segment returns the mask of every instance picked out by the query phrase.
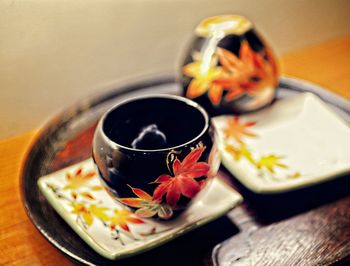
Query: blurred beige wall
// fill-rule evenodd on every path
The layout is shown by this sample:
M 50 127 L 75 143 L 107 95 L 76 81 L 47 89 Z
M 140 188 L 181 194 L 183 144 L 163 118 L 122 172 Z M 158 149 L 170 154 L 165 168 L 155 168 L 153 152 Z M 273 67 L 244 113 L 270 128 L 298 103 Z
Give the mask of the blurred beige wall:
M 102 89 L 106 85 L 135 76 L 157 73 L 174 73 L 181 52 L 191 35 L 191 31 L 201 18 L 224 13 L 235 13 L 245 15 L 255 22 L 258 28 L 274 46 L 277 52 L 281 53 L 316 43 L 341 35 L 350 33 L 350 0 L 310 0 L 306 1 L 268 0 L 263 1 L 251 0 L 109 0 L 71 0 L 67 1 L 59 0 L 0 0 L 0 138 L 38 127 L 54 113 L 78 99 Z

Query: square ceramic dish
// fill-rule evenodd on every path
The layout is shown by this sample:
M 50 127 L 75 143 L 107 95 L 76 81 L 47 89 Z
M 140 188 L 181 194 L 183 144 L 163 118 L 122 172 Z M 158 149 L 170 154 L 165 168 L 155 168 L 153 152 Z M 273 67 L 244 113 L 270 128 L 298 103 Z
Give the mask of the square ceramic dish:
M 94 162 L 90 159 L 39 179 L 38 184 L 40 189 L 49 202 L 59 214 L 84 241 L 100 255 L 112 260 L 130 256 L 153 248 L 221 216 L 241 202 L 242 198 L 240 194 L 215 177 L 198 196 L 190 207 L 175 220 L 163 222 L 150 219 L 142 219 L 133 214 L 125 207 L 113 199 L 102 187 L 95 171 Z
M 325 181 L 350 172 L 350 126 L 332 110 L 319 98 L 311 93 L 302 93 L 300 94 L 277 101 L 271 106 L 254 113 L 237 116 L 222 116 L 214 118 L 214 125 L 218 128 L 223 165 L 244 185 L 256 193 L 276 193 L 288 191 Z

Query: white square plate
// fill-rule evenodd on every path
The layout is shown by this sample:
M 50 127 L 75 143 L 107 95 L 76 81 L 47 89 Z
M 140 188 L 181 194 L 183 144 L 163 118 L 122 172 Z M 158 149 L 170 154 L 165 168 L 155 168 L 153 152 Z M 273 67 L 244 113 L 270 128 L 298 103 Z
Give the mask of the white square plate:
M 257 112 L 238 116 L 221 116 L 213 118 L 213 123 L 218 128 L 219 144 L 222 155 L 222 163 L 241 183 L 256 193 L 277 193 L 291 190 L 311 185 L 328 180 L 350 172 L 350 129 L 348 124 L 344 121 L 320 99 L 311 93 L 302 93 L 295 96 L 276 101 L 273 105 Z
M 130 256 L 149 250 L 223 215 L 242 201 L 242 196 L 217 178 L 213 178 L 211 182 L 201 191 L 191 206 L 183 212 L 180 216 L 173 220 L 164 222 L 150 219 L 143 219 L 135 215 L 128 209 L 112 198 L 102 187 L 96 173 L 93 161 L 90 159 L 78 164 L 40 178 L 38 182 L 39 188 L 52 206 L 77 234 L 92 248 L 101 255 L 112 260 Z

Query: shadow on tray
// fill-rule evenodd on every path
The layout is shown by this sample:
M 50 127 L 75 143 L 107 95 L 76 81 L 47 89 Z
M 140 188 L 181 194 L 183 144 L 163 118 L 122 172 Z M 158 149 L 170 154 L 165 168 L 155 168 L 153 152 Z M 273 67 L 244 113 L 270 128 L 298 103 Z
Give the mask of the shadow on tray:
M 110 261 L 100 256 L 99 265 L 126 265 L 131 266 L 148 265 L 161 266 L 168 265 L 166 266 L 179 265 L 211 265 L 211 252 L 213 247 L 239 232 L 239 230 L 226 215 L 207 224 L 158 247 L 132 257 L 114 261 Z
M 293 191 L 275 194 L 258 194 L 251 191 L 245 187 L 225 169 L 221 169 L 224 179 L 228 179 L 229 176 L 231 184 L 241 193 L 249 207 L 256 215 L 259 223 L 267 224 L 281 220 L 309 210 L 319 206 L 336 200 L 350 194 L 350 175 L 339 177 L 329 181 Z

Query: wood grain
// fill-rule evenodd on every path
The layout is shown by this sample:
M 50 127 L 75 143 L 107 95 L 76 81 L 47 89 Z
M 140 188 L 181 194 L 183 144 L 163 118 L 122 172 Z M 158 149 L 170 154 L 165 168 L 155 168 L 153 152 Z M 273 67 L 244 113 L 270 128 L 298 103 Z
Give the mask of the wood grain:
M 19 190 L 19 174 L 21 163 L 26 151 L 29 147 L 31 141 L 35 135 L 35 130 L 20 136 L 0 142 L 0 175 L 1 179 L 0 196 L 0 265 L 72 265 L 72 263 L 47 242 L 47 241 L 37 230 L 31 223 L 22 206 Z
M 316 264 L 325 265 L 342 260 L 350 255 L 350 197 L 344 197 L 337 200 L 327 199 L 327 204 L 309 205 L 303 210 L 289 216 L 270 221 L 261 221 L 255 212 L 246 204 L 230 213 L 230 218 L 239 226 L 240 232 L 225 242 L 228 249 L 228 261 L 242 265 L 283 265 L 301 265 Z M 23 135 L 0 142 L 0 176 L 1 180 L 0 193 L 0 265 L 72 265 L 72 263 L 46 241 L 34 227 L 26 215 L 21 202 L 19 188 L 19 175 L 21 160 L 35 134 L 34 130 Z M 345 97 L 350 99 L 350 49 L 350 36 L 348 36 L 288 54 L 282 57 L 283 73 L 316 82 Z M 287 231 L 292 232 L 284 238 L 280 237 Z M 222 245 L 220 252 L 226 251 Z
M 245 204 L 235 209 L 228 214 L 240 229 L 240 233 L 229 239 L 214 249 L 216 265 L 330 265 L 336 263 L 349 263 L 350 253 L 350 198 L 348 188 L 350 184 L 349 178 L 345 178 L 335 183 L 329 183 L 306 189 L 303 194 L 299 192 L 291 195 L 283 195 L 284 199 L 277 195 L 271 196 L 270 201 L 266 200 L 266 196 L 259 196 L 256 202 L 252 203 L 252 194 L 239 188 L 245 199 Z M 259 211 L 258 204 L 265 208 Z M 276 215 L 283 210 L 283 216 Z
M 286 54 L 281 59 L 281 63 L 282 71 L 284 74 L 303 79 L 316 83 L 350 100 L 350 36 L 343 37 L 314 46 Z
M 320 208 L 315 209 L 304 215 L 297 216 L 287 220 L 264 227 L 256 226 L 255 224 L 245 225 L 245 230 L 240 234 L 232 238 L 221 247 L 219 264 L 225 261 L 230 265 L 328 265 L 344 260 L 344 254 L 350 255 L 350 247 L 349 243 L 350 235 L 350 215 L 349 211 L 350 207 L 350 199 L 349 197 Z

